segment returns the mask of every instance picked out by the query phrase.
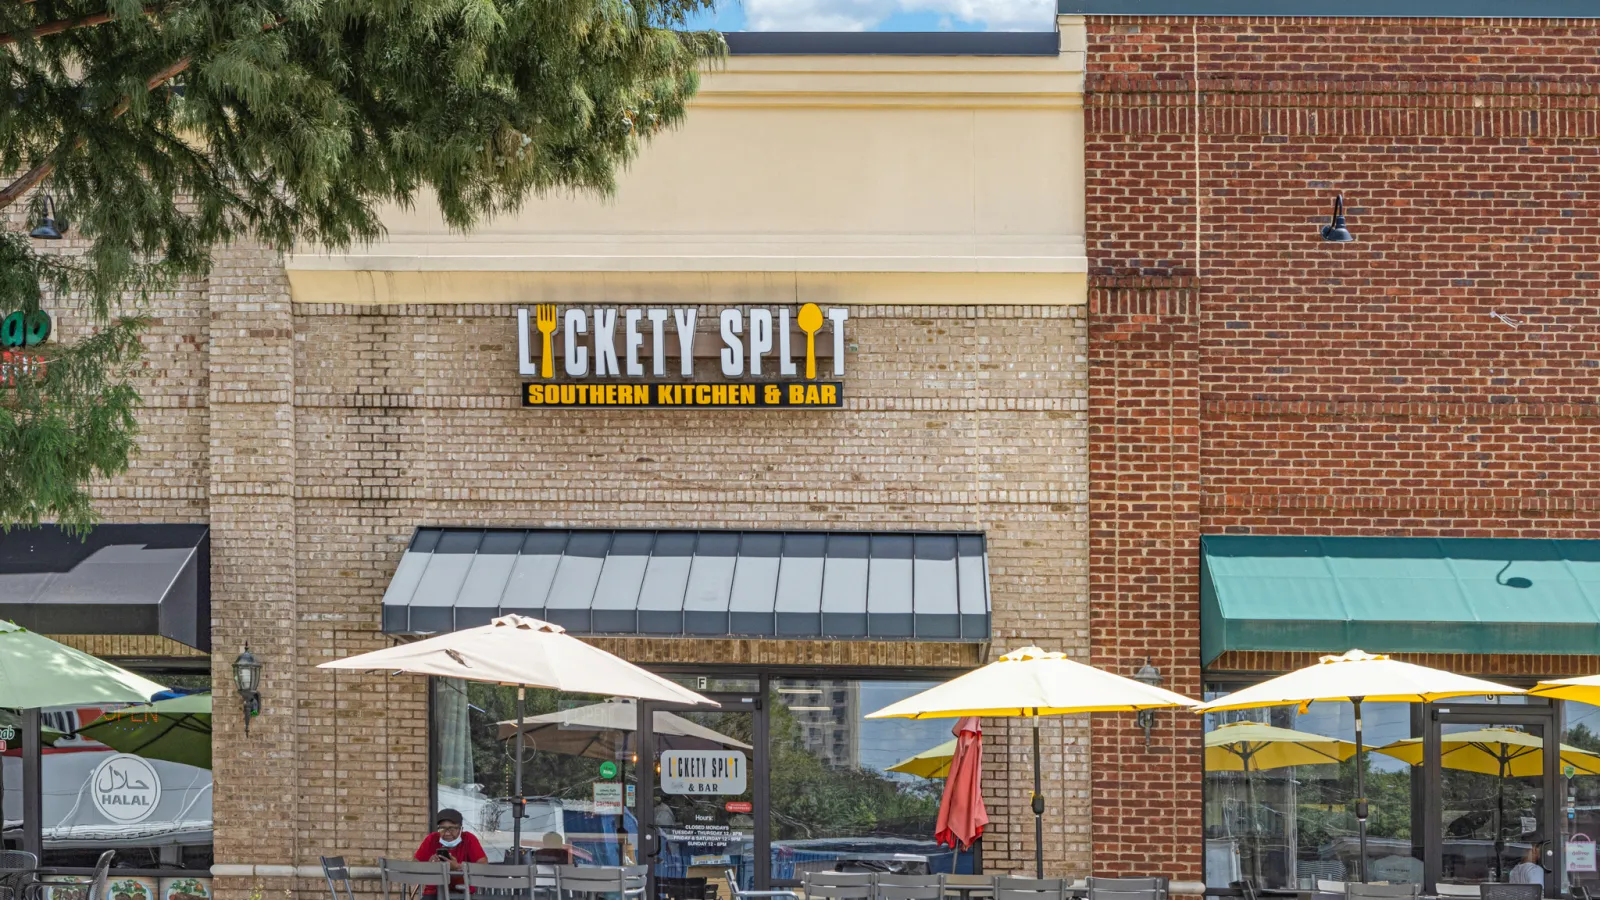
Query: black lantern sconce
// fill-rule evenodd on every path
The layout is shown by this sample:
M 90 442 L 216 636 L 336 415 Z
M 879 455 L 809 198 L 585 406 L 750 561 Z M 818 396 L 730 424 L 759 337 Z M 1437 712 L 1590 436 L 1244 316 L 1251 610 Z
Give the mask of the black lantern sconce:
M 250 652 L 247 644 L 243 651 L 232 664 L 237 688 L 243 705 L 245 730 L 248 735 L 250 719 L 260 714 L 261 706 L 259 688 L 262 665 Z
M 1321 230 L 1322 239 L 1329 242 L 1352 242 L 1356 240 L 1347 228 L 1342 194 L 1338 194 L 1335 200 L 1332 222 Z
M 47 194 L 44 198 L 44 214 L 42 222 L 30 232 L 30 238 L 44 240 L 60 240 L 69 228 L 65 220 L 58 220 L 53 198 Z
M 1134 680 L 1152 687 L 1162 687 L 1163 680 L 1159 670 L 1153 666 L 1147 656 L 1146 661 L 1134 675 Z M 1138 726 L 1143 728 L 1145 736 L 1145 744 L 1147 748 L 1151 745 L 1151 732 L 1155 722 L 1156 711 L 1152 709 L 1138 710 L 1136 721 Z

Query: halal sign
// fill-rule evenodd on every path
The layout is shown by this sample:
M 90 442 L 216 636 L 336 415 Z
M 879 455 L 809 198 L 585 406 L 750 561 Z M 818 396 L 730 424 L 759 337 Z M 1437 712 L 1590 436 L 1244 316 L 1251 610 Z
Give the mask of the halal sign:
M 141 757 L 125 754 L 116 754 L 106 759 L 91 773 L 89 788 L 94 806 L 107 819 L 118 824 L 134 824 L 142 821 L 152 814 L 160 797 L 160 780 L 153 766 Z

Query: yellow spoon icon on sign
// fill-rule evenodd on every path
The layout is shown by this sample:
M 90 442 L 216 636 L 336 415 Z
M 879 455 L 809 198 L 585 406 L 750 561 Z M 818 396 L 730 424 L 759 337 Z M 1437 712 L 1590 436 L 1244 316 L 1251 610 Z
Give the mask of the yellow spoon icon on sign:
M 806 303 L 800 308 L 797 318 L 797 325 L 806 335 L 806 379 L 816 379 L 815 333 L 822 327 L 824 319 L 819 307 L 813 303 Z

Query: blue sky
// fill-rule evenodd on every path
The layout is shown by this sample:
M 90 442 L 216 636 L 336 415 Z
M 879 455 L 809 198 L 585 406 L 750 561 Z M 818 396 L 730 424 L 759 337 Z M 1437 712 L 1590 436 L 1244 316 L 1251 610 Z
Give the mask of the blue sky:
M 723 31 L 1048 31 L 1054 28 L 1055 0 L 872 0 L 723 0 L 715 14 L 695 23 L 699 27 L 713 27 Z

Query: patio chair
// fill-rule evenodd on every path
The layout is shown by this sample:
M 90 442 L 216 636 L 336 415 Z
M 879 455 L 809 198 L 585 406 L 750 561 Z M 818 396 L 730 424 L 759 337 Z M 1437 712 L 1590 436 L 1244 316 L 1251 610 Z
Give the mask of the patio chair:
M 319 857 L 323 873 L 327 882 L 332 900 L 354 900 L 353 889 L 349 869 L 344 857 Z M 341 898 L 341 885 L 344 893 Z
M 813 871 L 805 873 L 802 890 L 808 900 L 871 900 L 873 889 L 874 874 L 868 873 L 845 873 L 830 871 Z
M 1092 876 L 1087 879 L 1088 897 L 1092 900 L 1167 900 L 1169 895 L 1170 879 L 1163 876 L 1137 877 L 1100 877 Z
M 1456 884 L 1438 883 L 1434 891 L 1439 897 L 1454 898 L 1480 898 L 1480 884 Z
M 909 875 L 879 874 L 874 881 L 873 890 L 873 900 L 943 900 L 945 892 L 945 878 L 942 874 L 926 875 Z
M 381 887 L 384 900 L 392 900 L 391 889 L 398 887 L 400 891 L 400 900 L 406 900 L 408 894 L 432 886 L 441 898 L 450 896 L 451 873 L 448 862 L 404 860 L 381 858 L 379 863 Z
M 0 850 L 0 900 L 16 900 L 23 894 L 25 885 L 40 875 L 38 856 L 30 852 L 17 850 Z
M 1414 884 L 1377 884 L 1357 882 L 1347 882 L 1345 895 L 1348 900 L 1410 900 L 1417 897 L 1421 886 Z
M 998 876 L 995 882 L 994 900 L 1067 900 L 1067 884 L 1064 879 L 1052 878 L 1041 879 L 1029 877 L 1007 876 Z
M 569 895 L 588 897 L 616 895 L 623 900 L 642 897 L 646 889 L 646 866 L 603 866 L 595 867 L 573 866 L 559 866 L 555 868 L 556 874 L 556 889 L 558 900 L 563 900 Z
M 1543 885 L 1536 884 L 1513 884 L 1485 883 L 1480 886 L 1480 895 L 1483 900 L 1542 900 L 1544 893 Z
M 537 886 L 534 867 L 527 864 L 464 863 L 462 868 L 463 888 L 469 896 L 495 896 L 532 898 Z
M 66 876 L 56 876 L 52 870 L 46 869 L 34 870 L 41 875 L 23 886 L 23 895 L 26 900 L 42 900 L 48 887 L 70 884 L 85 890 L 84 900 L 108 900 L 109 869 L 115 854 L 115 850 L 106 850 L 99 856 L 92 875 L 87 883 L 66 880 Z
M 728 868 L 725 872 L 732 900 L 800 900 L 799 894 L 792 890 L 743 890 L 739 887 L 736 869 Z

